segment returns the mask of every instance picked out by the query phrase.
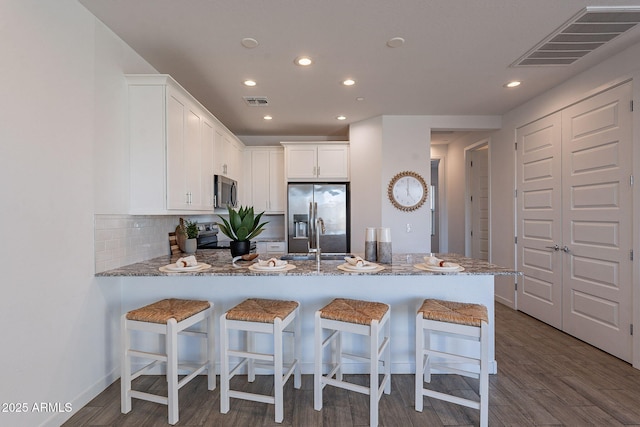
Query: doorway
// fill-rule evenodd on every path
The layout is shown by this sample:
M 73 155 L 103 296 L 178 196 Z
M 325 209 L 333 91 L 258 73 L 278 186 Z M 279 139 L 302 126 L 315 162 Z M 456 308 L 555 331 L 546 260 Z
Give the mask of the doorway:
M 439 173 L 440 159 L 432 159 L 431 162 L 430 189 L 429 188 L 430 198 L 431 232 L 431 252 L 436 253 L 440 252 L 440 205 L 438 198 L 439 192 Z
M 525 275 L 517 289 L 518 309 L 626 361 L 632 360 L 633 239 L 632 160 L 632 139 L 631 84 L 627 83 L 613 88 L 517 129 L 517 249 L 518 269 Z
M 465 238 L 465 249 L 466 255 L 476 259 L 488 261 L 490 244 L 489 239 L 489 155 L 489 140 L 482 140 L 465 149 L 466 187 L 466 206 L 465 223 L 466 227 Z

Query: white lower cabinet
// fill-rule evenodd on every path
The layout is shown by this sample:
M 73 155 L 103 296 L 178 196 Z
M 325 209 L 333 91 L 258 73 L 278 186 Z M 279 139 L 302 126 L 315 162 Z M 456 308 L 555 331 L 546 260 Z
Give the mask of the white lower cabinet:
M 263 258 L 279 257 L 285 254 L 285 241 L 270 241 L 266 242 L 256 242 L 256 250 L 262 259 Z

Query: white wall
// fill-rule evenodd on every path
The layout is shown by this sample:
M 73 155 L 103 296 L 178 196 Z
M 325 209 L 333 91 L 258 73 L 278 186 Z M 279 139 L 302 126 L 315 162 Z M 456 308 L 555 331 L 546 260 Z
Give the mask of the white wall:
M 352 251 L 358 253 L 364 252 L 364 233 L 366 227 L 391 227 L 393 253 L 423 253 L 430 252 L 430 213 L 428 203 L 414 212 L 403 212 L 393 207 L 386 196 L 389 182 L 397 173 L 408 170 L 418 172 L 428 184 L 430 180 L 430 129 L 486 130 L 499 128 L 502 123 L 499 116 L 381 116 L 352 124 L 349 133 L 351 156 Z M 458 154 L 454 152 L 450 161 L 448 153 L 446 162 L 447 178 L 447 204 L 451 195 L 460 185 L 455 174 L 457 170 Z M 378 185 L 375 192 L 370 191 L 371 187 Z M 464 229 L 464 211 L 462 211 L 462 225 Z M 448 181 L 453 181 L 453 187 L 449 187 Z M 410 232 L 407 232 L 407 224 L 410 224 Z M 464 253 L 464 245 L 459 253 Z M 449 230 L 455 226 L 450 224 Z M 464 168 L 462 178 L 464 183 Z
M 153 72 L 152 68 L 120 41 L 75 0 L 4 0 L 0 5 L 0 47 L 3 88 L 0 100 L 0 187 L 3 200 L 0 215 L 5 243 L 0 250 L 0 257 L 6 267 L 3 274 L 0 310 L 2 351 L 0 355 L 0 402 L 25 402 L 28 407 L 28 414 L 0 413 L 0 425 L 23 426 L 58 425 L 117 378 L 117 325 L 112 321 L 120 311 L 120 286 L 118 280 L 99 285 L 94 278 L 94 204 L 100 205 L 100 192 L 94 191 L 94 171 L 119 160 L 100 157 L 100 145 L 121 144 L 124 128 L 120 101 L 125 94 L 118 82 L 124 72 Z M 33 404 L 59 404 L 63 411 L 33 412 Z M 65 403 L 71 403 L 72 413 L 63 412 Z
M 427 253 L 431 251 L 431 230 L 429 204 L 426 204 L 412 212 L 400 211 L 389 202 L 387 192 L 389 183 L 394 176 L 403 171 L 412 171 L 418 173 L 428 183 L 430 179 L 430 122 L 426 116 L 383 116 L 382 143 L 382 159 L 380 181 L 380 188 L 383 201 L 382 210 L 381 226 L 391 228 L 392 248 L 394 252 L 411 253 Z
M 381 182 L 380 172 L 382 165 L 382 117 L 376 117 L 350 126 L 350 155 L 351 177 L 350 185 L 351 199 L 351 251 L 358 254 L 364 254 L 365 236 L 366 227 L 381 227 L 382 221 L 381 207 L 383 194 L 380 190 Z

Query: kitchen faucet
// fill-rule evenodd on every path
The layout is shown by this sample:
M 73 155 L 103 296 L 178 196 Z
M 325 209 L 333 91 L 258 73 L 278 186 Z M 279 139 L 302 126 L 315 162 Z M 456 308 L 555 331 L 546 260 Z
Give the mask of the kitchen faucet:
M 323 220 L 320 216 L 316 219 L 315 230 L 315 248 L 309 248 L 309 252 L 315 252 L 315 257 L 318 264 L 320 263 L 321 256 L 320 239 L 320 235 L 325 233 L 326 231 L 325 225 Z

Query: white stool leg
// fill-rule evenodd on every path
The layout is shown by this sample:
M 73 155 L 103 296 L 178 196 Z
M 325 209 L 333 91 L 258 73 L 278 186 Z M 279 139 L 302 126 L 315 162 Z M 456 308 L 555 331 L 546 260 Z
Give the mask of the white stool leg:
M 209 314 L 206 322 L 207 334 L 207 356 L 208 364 L 207 368 L 208 384 L 208 390 L 214 390 L 216 387 L 215 358 L 215 322 L 213 308 L 213 303 L 209 303 L 211 304 Z
M 386 345 L 384 353 L 384 373 L 386 378 L 388 378 L 384 390 L 385 394 L 390 394 L 391 390 L 391 357 L 390 334 L 390 318 L 388 318 L 384 326 L 384 335 L 383 339 L 389 340 Z
M 167 362 L 168 401 L 168 422 L 172 425 L 178 422 L 179 418 L 178 407 L 178 353 L 177 348 L 178 344 L 177 339 L 177 323 L 175 319 L 171 318 L 167 322 L 166 346 Z
M 488 427 L 489 396 L 489 387 L 488 372 L 489 368 L 488 355 L 488 327 L 486 322 L 481 323 L 480 341 L 481 349 L 480 372 L 479 392 L 480 394 L 480 427 Z
M 302 334 L 301 321 L 299 310 L 300 309 L 296 309 L 296 317 L 294 320 L 294 337 L 293 341 L 294 351 L 294 355 L 296 366 L 294 372 L 294 388 L 299 389 L 301 388 L 301 368 L 300 368 L 302 357 L 301 338 Z
M 274 386 L 275 420 L 276 423 L 281 423 L 284 417 L 283 410 L 283 386 L 284 388 L 283 379 L 283 330 L 282 321 L 279 317 L 274 320 L 273 330 L 274 350 L 273 359 L 274 357 Z
M 373 320 L 370 327 L 370 387 L 369 391 L 370 401 L 370 425 L 374 427 L 378 427 L 378 410 L 379 388 L 378 362 L 379 344 L 379 325 L 377 320 Z
M 424 331 L 422 325 L 422 314 L 420 313 L 416 316 L 415 333 L 415 406 L 415 410 L 421 412 L 423 409 L 423 396 L 422 389 L 423 391 L 424 359 Z
M 255 353 L 255 336 L 254 332 L 250 331 L 245 331 L 245 337 L 246 343 L 245 343 L 247 351 L 251 353 Z M 255 362 L 253 358 L 248 358 L 247 365 L 248 378 L 248 382 L 255 382 Z
M 342 331 L 337 331 L 336 335 L 332 343 L 331 354 L 332 366 L 337 367 L 335 376 L 337 380 L 341 381 L 343 380 L 342 359 Z
M 127 327 L 127 323 L 126 314 L 121 317 L 121 412 L 125 414 L 130 412 L 132 407 L 131 392 L 131 359 L 129 356 L 129 350 L 131 346 L 131 341 L 130 332 Z
M 226 313 L 220 317 L 220 360 L 221 364 L 220 381 L 221 386 L 220 395 L 220 412 L 224 414 L 228 413 L 230 404 L 229 391 L 229 361 L 228 352 L 229 348 L 228 339 L 228 333 L 226 325 Z
M 431 366 L 432 358 L 430 354 L 427 354 L 424 363 L 424 382 L 431 383 Z M 430 329 L 426 329 L 426 332 L 423 328 L 424 340 L 423 344 L 425 349 L 431 350 L 431 342 L 432 334 Z
M 322 385 L 321 381 L 322 377 L 322 369 L 323 349 L 322 345 L 323 337 L 322 339 L 323 334 L 321 321 L 320 312 L 316 310 L 315 316 L 314 339 L 315 344 L 314 349 L 314 409 L 318 411 L 322 409 L 323 404 L 322 391 Z

